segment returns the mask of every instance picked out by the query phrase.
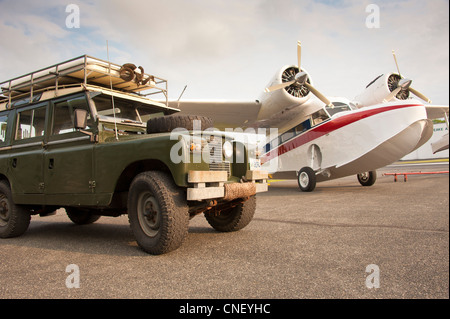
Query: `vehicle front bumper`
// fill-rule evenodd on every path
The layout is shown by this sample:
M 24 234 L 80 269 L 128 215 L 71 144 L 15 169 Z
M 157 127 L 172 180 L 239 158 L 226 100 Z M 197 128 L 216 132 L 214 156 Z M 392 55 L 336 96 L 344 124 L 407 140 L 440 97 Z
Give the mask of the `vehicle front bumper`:
M 215 199 L 232 200 L 238 198 L 246 198 L 255 195 L 256 193 L 268 191 L 268 183 L 267 185 L 268 172 L 257 170 L 248 170 L 245 176 L 242 177 L 241 182 L 236 182 L 228 183 L 228 171 L 188 171 L 188 182 L 190 186 L 187 190 L 187 200 L 192 201 L 196 200 L 199 201 L 207 199 Z

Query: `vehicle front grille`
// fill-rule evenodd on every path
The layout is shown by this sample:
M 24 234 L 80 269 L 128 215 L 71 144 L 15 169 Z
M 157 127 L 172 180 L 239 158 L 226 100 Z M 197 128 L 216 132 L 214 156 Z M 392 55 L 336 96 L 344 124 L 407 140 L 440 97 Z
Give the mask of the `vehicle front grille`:
M 223 162 L 221 163 L 210 163 L 210 171 L 227 171 L 228 177 L 230 177 L 231 173 L 230 166 L 230 162 Z
M 222 144 L 223 142 L 221 137 L 213 136 L 209 142 L 208 143 L 210 159 L 210 171 L 227 171 L 228 176 L 232 175 L 231 174 L 231 167 L 230 162 L 224 161 L 222 155 Z

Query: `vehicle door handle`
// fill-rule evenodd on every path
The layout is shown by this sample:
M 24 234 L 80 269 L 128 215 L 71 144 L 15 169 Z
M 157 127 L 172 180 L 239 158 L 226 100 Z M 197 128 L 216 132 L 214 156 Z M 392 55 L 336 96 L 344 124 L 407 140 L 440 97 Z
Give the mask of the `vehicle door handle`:
M 54 167 L 54 159 L 52 158 L 49 159 L 49 163 L 48 167 L 49 169 L 53 169 Z
M 12 165 L 13 168 L 16 168 L 17 166 L 17 158 L 13 158 L 12 161 L 11 165 Z

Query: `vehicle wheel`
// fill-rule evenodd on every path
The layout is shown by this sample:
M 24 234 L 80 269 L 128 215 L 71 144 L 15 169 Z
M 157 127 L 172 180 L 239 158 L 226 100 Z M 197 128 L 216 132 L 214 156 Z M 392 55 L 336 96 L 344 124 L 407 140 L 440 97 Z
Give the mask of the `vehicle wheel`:
M 137 175 L 131 184 L 128 197 L 128 212 L 130 225 L 139 246 L 146 252 L 157 255 L 169 252 L 176 249 L 181 246 L 186 237 L 188 232 L 189 216 L 186 196 L 182 189 L 176 186 L 170 175 L 162 172 L 150 171 Z
M 159 133 L 170 132 L 177 128 L 183 128 L 187 130 L 193 130 L 194 128 L 194 121 L 200 121 L 201 127 L 195 127 L 197 129 L 204 130 L 207 128 L 213 127 L 213 119 L 203 116 L 188 115 L 186 114 L 180 115 L 172 115 L 154 118 L 147 121 L 147 133 Z
M 87 209 L 68 207 L 67 209 L 66 207 L 66 212 L 70 220 L 74 223 L 80 225 L 84 225 L 91 224 L 98 220 L 101 216 L 99 215 L 93 214 Z
M 246 201 L 237 205 L 237 206 L 227 209 L 223 210 L 217 215 L 213 212 L 208 213 L 204 213 L 205 217 L 208 222 L 215 230 L 223 232 L 229 232 L 241 230 L 249 224 L 253 217 L 256 209 L 256 197 L 252 196 Z
M 28 210 L 18 205 L 14 204 L 9 184 L 5 181 L 1 181 L 0 184 L 0 237 L 5 238 L 16 237 L 22 235 L 27 229 L 30 223 L 31 216 Z
M 309 167 L 304 167 L 299 171 L 298 176 L 298 184 L 300 189 L 304 192 L 310 192 L 314 190 L 316 186 L 316 177 L 315 173 L 313 169 Z
M 372 186 L 376 181 L 377 175 L 376 171 L 368 171 L 370 172 L 366 172 L 358 174 L 357 173 L 357 177 L 359 182 L 362 186 Z

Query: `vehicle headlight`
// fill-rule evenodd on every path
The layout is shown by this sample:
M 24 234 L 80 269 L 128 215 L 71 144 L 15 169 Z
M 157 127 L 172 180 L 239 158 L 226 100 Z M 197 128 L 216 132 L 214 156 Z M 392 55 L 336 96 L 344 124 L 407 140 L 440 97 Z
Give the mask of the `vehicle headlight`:
M 229 141 L 225 141 L 222 148 L 223 150 L 223 154 L 225 158 L 231 158 L 233 154 L 233 145 Z

